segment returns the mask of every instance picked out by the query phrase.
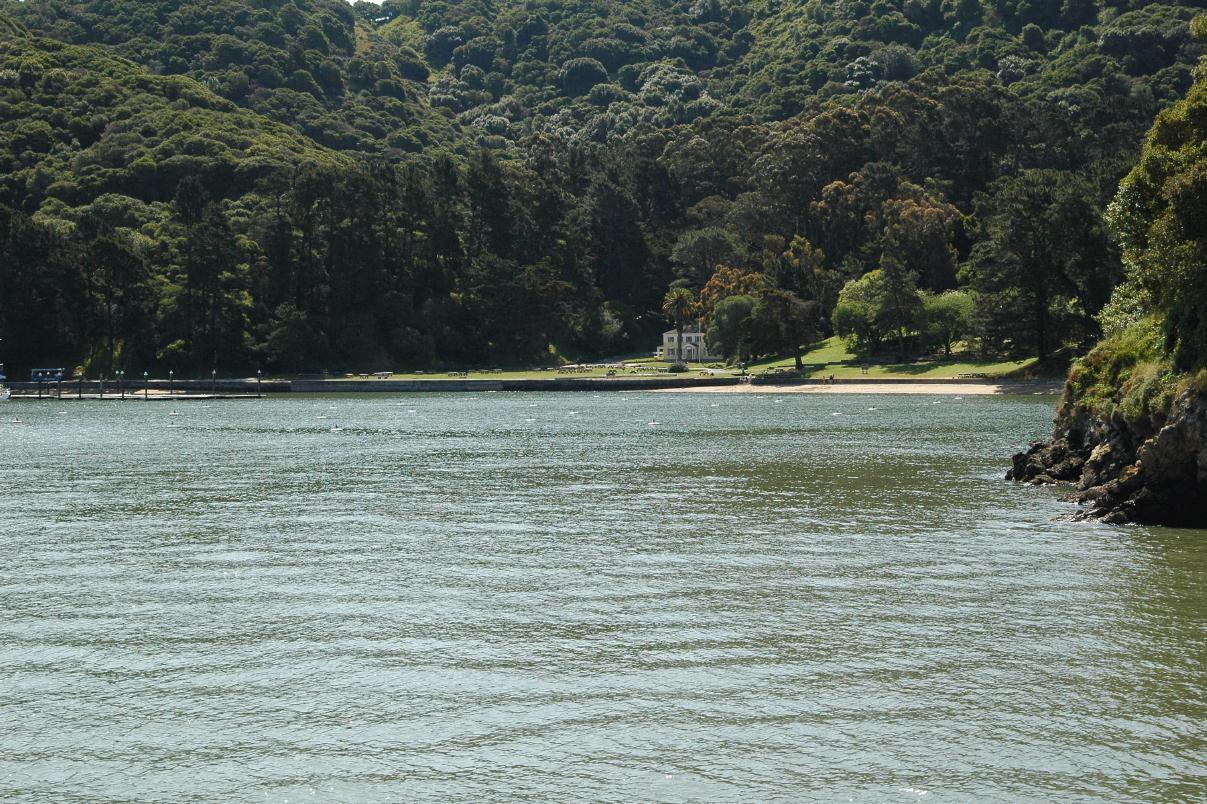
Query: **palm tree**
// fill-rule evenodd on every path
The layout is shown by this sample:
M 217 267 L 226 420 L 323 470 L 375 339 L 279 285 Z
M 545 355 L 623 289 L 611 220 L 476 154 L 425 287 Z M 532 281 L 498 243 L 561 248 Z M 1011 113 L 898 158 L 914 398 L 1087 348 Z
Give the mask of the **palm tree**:
M 675 322 L 677 346 L 676 362 L 683 362 L 683 352 L 682 335 L 684 324 L 696 315 L 698 304 L 696 298 L 692 291 L 683 287 L 679 287 L 670 289 L 663 300 L 662 309 L 663 315 Z

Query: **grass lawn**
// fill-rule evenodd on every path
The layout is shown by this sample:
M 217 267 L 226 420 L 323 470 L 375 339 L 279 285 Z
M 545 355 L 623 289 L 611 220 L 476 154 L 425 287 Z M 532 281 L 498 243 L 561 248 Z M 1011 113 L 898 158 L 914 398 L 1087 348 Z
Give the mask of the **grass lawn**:
M 1025 368 L 1035 362 L 1034 358 L 1020 361 L 983 361 L 960 359 L 887 364 L 870 361 L 867 373 L 862 373 L 863 362 L 847 349 L 841 338 L 833 337 L 821 342 L 802 356 L 802 361 L 807 365 L 825 364 L 822 368 L 806 369 L 805 377 L 867 378 L 882 378 L 955 379 L 958 375 L 977 373 L 992 377 L 1002 377 Z M 794 370 L 795 362 L 792 357 L 754 362 L 748 369 L 755 374 L 778 369 Z
M 959 374 L 983 374 L 989 377 L 1003 377 L 1034 364 L 1034 359 L 1018 361 L 980 361 L 964 359 L 888 364 L 871 361 L 866 375 L 862 370 L 863 361 L 849 351 L 841 338 L 831 337 L 814 345 L 801 359 L 809 367 L 803 376 L 815 378 L 833 376 L 837 378 L 955 379 Z M 516 380 L 574 378 L 606 378 L 608 371 L 614 370 L 618 379 L 639 379 L 646 377 L 665 379 L 693 379 L 703 376 L 731 376 L 740 373 L 736 367 L 727 367 L 718 362 L 691 365 L 688 372 L 676 374 L 666 373 L 670 363 L 652 358 L 640 358 L 623 361 L 623 367 L 596 366 L 586 370 L 562 371 L 556 368 L 543 369 L 469 370 L 466 376 L 450 376 L 448 371 L 392 373 L 389 379 L 406 380 L 444 380 L 463 379 L 486 380 Z M 753 362 L 747 369 L 754 375 L 776 370 L 794 371 L 795 361 L 790 356 Z M 333 376 L 328 379 L 366 379 L 358 375 L 346 377 Z

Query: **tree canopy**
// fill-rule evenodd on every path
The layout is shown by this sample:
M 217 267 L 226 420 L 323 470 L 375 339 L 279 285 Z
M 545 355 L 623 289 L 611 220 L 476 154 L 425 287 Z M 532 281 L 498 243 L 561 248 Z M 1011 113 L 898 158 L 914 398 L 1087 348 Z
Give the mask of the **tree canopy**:
M 1120 278 L 1169 304 L 1172 339 L 1194 361 L 1202 302 L 1191 267 L 1173 280 L 1146 278 L 1139 249 L 1158 242 L 1178 265 L 1193 265 L 1197 174 L 1181 167 L 1196 144 L 1195 95 L 1162 116 L 1112 220 L 1123 235 L 1123 262 L 1103 219 L 1107 204 L 1136 161 L 1152 118 L 1188 90 L 1202 47 L 1190 29 L 1198 4 L 1108 0 L 1046 4 L 999 0 L 844 2 L 774 0 L 655 3 L 648 0 L 388 0 L 380 5 L 332 0 L 0 0 L 0 335 L 13 368 L 51 361 L 103 372 L 121 367 L 196 370 L 360 368 L 537 361 L 645 350 L 667 323 L 660 304 L 671 286 L 699 293 L 710 316 L 731 297 L 750 299 L 745 349 L 791 348 L 789 332 L 837 329 L 863 349 L 950 350 L 960 341 L 988 354 L 1041 354 L 1096 338 L 1107 299 Z

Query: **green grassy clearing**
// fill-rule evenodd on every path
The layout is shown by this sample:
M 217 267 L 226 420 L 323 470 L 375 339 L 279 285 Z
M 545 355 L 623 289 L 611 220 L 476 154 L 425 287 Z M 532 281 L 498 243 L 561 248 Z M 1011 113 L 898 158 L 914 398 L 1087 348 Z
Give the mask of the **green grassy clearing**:
M 984 361 L 961 359 L 884 364 L 869 360 L 867 373 L 862 372 L 863 361 L 849 351 L 841 338 L 832 337 L 817 344 L 802 356 L 802 361 L 808 366 L 822 365 L 822 368 L 808 368 L 803 376 L 817 378 L 832 376 L 839 378 L 930 379 L 955 379 L 961 374 L 983 374 L 989 377 L 1004 377 L 1036 363 L 1034 358 L 1015 361 Z M 759 361 L 751 364 L 749 370 L 755 374 L 779 370 L 795 371 L 795 362 L 792 357 Z
M 813 378 L 833 376 L 838 378 L 929 379 L 955 379 L 962 374 L 982 374 L 988 377 L 1004 377 L 1035 364 L 1035 359 L 1012 361 L 981 361 L 962 358 L 958 359 L 885 364 L 870 361 L 866 374 L 862 370 L 863 361 L 850 351 L 841 338 L 832 337 L 816 344 L 802 356 L 802 361 L 809 367 L 803 376 Z M 666 373 L 671 363 L 651 358 L 624 360 L 620 367 L 600 366 L 571 371 L 551 367 L 546 369 L 469 370 L 464 374 L 449 371 L 407 372 L 391 373 L 389 380 L 518 380 L 580 378 L 606 379 L 609 371 L 616 371 L 615 378 L 638 379 L 645 377 L 693 379 L 703 376 L 732 376 L 740 373 L 736 367 L 725 366 L 718 362 L 691 364 L 689 372 L 677 374 Z M 778 371 L 794 371 L 795 363 L 793 357 L 779 357 L 753 362 L 747 370 L 754 375 Z M 333 376 L 328 379 L 372 379 L 359 375 Z

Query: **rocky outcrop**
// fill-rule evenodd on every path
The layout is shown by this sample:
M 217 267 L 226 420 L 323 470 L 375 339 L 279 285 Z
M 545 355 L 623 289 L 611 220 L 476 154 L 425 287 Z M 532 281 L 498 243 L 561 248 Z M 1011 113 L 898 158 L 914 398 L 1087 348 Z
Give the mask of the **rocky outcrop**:
M 1092 519 L 1115 524 L 1141 523 L 1207 527 L 1207 398 L 1189 390 L 1177 396 L 1166 415 L 1159 420 L 1129 420 L 1117 413 L 1099 418 L 1067 399 L 1062 405 L 1052 440 L 1033 443 L 1026 453 L 1016 454 L 1006 478 L 1033 484 L 1071 484 L 1076 488 L 1069 498 L 1082 506 L 1073 518 Z

